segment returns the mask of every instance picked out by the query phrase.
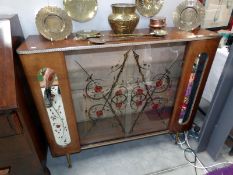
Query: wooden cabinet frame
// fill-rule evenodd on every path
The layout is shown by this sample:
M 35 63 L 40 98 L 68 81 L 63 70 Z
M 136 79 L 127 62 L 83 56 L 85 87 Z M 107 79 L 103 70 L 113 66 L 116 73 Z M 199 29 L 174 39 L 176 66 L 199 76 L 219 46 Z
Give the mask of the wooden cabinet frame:
M 73 39 L 72 37 L 66 40 L 53 42 L 46 40 L 40 36 L 31 36 L 19 47 L 17 51 L 19 55 L 37 107 L 40 115 L 40 119 L 42 122 L 51 150 L 53 156 L 57 156 L 80 152 L 81 149 L 115 143 L 123 141 L 136 139 L 159 134 L 161 133 L 157 133 L 147 134 L 126 139 L 123 139 L 102 143 L 81 148 L 79 139 L 79 135 L 76 123 L 76 119 L 74 111 L 68 76 L 65 59 L 65 52 L 80 50 L 86 50 L 102 48 L 133 46 L 151 44 L 176 43 L 182 42 L 186 43 L 183 68 L 172 115 L 169 124 L 168 131 L 162 133 L 174 132 L 179 132 L 187 130 L 191 127 L 208 75 L 209 71 L 211 67 L 220 38 L 218 34 L 205 30 L 200 30 L 193 33 L 189 32 L 180 31 L 174 28 L 168 28 L 168 35 L 162 38 L 144 37 L 133 38 L 126 41 L 113 41 L 103 45 L 94 45 L 86 41 L 78 41 Z M 37 72 L 44 67 L 53 68 L 59 77 L 60 86 L 63 102 L 71 139 L 71 143 L 64 147 L 62 147 L 56 144 L 49 122 L 46 110 L 44 106 L 37 79 Z M 200 82 L 195 100 L 193 104 L 192 111 L 188 120 L 185 124 L 181 125 L 179 123 L 179 115 L 181 111 L 181 106 L 183 102 L 185 93 L 194 62 L 200 53 L 205 53 L 209 56 Z M 148 29 L 142 29 L 135 32 L 142 33 L 148 33 Z M 105 32 L 106 37 L 110 32 Z

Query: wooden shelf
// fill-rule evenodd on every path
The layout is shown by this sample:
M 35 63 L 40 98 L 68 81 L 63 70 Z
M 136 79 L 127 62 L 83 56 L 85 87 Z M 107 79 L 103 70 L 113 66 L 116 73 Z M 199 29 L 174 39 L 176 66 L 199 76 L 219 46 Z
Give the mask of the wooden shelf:
M 88 40 L 74 40 L 74 35 L 71 35 L 68 39 L 59 41 L 54 41 L 52 42 L 46 39 L 39 35 L 32 35 L 27 38 L 25 43 L 20 46 L 17 50 L 17 54 L 24 54 L 43 53 L 60 51 L 61 52 L 65 51 L 82 50 L 88 49 L 116 47 L 140 45 L 149 44 L 157 44 L 179 42 L 185 42 L 199 40 L 211 39 L 220 37 L 220 35 L 215 32 L 204 30 L 203 29 L 193 32 L 188 32 L 179 30 L 175 28 L 167 28 L 168 34 L 164 37 L 155 37 L 151 36 L 141 37 L 130 37 L 126 40 L 121 41 L 114 37 L 110 37 L 111 31 L 105 31 L 101 33 L 106 40 L 110 40 L 112 41 L 102 45 L 91 44 Z M 138 29 L 133 33 L 141 33 L 148 34 L 150 29 Z

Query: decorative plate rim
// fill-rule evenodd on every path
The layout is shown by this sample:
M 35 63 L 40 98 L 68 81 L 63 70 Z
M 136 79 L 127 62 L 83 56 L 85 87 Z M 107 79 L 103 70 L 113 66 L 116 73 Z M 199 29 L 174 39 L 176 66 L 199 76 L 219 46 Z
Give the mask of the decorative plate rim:
M 78 22 L 85 22 L 89 21 L 95 17 L 97 13 L 98 8 L 98 4 L 97 0 L 91 0 L 87 1 L 83 0 L 63 0 L 63 2 L 64 8 L 68 15 L 74 20 Z M 69 3 L 85 3 L 90 2 L 92 1 L 94 3 L 93 8 L 94 9 L 90 10 L 92 13 L 92 15 L 86 15 L 86 17 L 83 17 L 83 15 L 77 14 L 79 10 L 71 10 L 71 8 L 69 8 Z M 75 8 L 75 6 L 72 6 L 72 8 Z M 77 13 L 74 13 L 74 11 L 77 11 Z
M 150 0 L 154 3 L 155 1 L 155 3 L 154 7 L 150 9 L 146 8 L 144 2 L 145 4 L 144 0 L 135 0 L 136 7 L 138 12 L 143 16 L 148 17 L 152 17 L 159 13 L 162 7 L 163 7 L 164 1 L 165 0 Z
M 47 6 L 42 8 L 37 12 L 36 19 L 35 18 L 37 30 L 39 31 L 39 33 L 47 39 L 51 40 L 52 41 L 62 40 L 68 37 L 72 32 L 72 21 L 71 19 L 65 11 L 55 6 Z M 53 32 L 46 29 L 44 23 L 46 18 L 51 15 L 54 15 L 60 17 L 64 24 L 63 30 L 59 32 Z
M 203 20 L 204 20 L 205 12 L 205 8 L 201 2 L 197 1 L 183 1 L 183 2 L 179 4 L 173 14 L 173 22 L 175 26 L 181 30 L 187 31 L 191 31 L 195 29 L 199 26 L 200 26 Z M 191 8 L 195 10 L 196 12 L 197 18 L 195 23 L 191 25 L 187 24 L 185 23 L 187 22 L 183 22 L 181 18 L 181 13 L 187 9 L 190 8 Z

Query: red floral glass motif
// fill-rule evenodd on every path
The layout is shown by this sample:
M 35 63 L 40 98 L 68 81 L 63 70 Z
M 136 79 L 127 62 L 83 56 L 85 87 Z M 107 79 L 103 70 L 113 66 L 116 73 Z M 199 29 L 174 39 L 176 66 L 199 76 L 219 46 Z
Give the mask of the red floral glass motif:
M 101 110 L 97 111 L 96 112 L 96 116 L 99 117 L 103 116 L 103 111 Z
M 121 101 L 120 103 L 116 103 L 116 107 L 119 108 L 121 108 L 123 104 Z
M 143 93 L 143 89 L 139 88 L 138 90 L 137 88 L 136 95 L 142 95 Z
M 152 104 L 152 109 L 155 110 L 157 110 L 159 108 L 159 104 L 155 103 Z
M 96 93 L 100 93 L 102 90 L 103 89 L 102 86 L 100 86 L 96 85 L 94 89 Z
M 142 105 L 142 101 L 136 101 L 136 106 L 138 107 Z
M 117 96 L 123 95 L 123 94 L 122 90 L 117 90 L 115 94 Z
M 156 81 L 156 87 L 161 87 L 163 83 L 164 82 L 160 79 L 161 80 Z

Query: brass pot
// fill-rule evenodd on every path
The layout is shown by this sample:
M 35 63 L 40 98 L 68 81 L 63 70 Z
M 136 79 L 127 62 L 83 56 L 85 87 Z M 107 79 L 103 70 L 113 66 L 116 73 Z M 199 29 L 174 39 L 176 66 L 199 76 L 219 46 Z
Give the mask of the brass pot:
M 150 27 L 155 29 L 160 28 L 166 27 L 166 18 L 164 17 L 153 17 L 155 18 L 151 18 L 150 21 Z
M 132 34 L 137 25 L 139 21 L 139 15 L 138 15 L 135 13 L 136 9 L 136 5 L 134 4 L 120 3 L 116 3 L 118 4 L 112 4 L 112 14 L 109 15 L 108 20 L 111 27 L 114 33 L 119 34 Z

